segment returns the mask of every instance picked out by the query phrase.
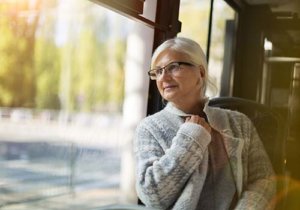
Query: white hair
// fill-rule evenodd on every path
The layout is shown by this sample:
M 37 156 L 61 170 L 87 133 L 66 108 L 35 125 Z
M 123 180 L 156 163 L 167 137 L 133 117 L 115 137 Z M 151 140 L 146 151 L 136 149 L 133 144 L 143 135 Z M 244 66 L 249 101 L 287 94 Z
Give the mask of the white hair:
M 187 55 L 191 62 L 196 65 L 202 65 L 204 69 L 205 73 L 205 75 L 203 81 L 203 87 L 202 89 L 203 93 L 205 92 L 208 80 L 208 67 L 205 54 L 204 53 L 201 47 L 198 43 L 191 39 L 182 37 L 177 37 L 175 38 L 169 39 L 164 42 L 159 46 L 157 47 L 152 56 L 151 63 L 151 68 L 154 68 L 154 66 L 159 55 L 164 51 L 168 49 Z

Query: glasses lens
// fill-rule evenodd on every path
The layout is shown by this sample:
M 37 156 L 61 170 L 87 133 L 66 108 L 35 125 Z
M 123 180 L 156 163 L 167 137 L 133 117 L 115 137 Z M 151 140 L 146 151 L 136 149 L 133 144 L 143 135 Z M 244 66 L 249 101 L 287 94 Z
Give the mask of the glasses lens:
M 174 74 L 179 68 L 179 64 L 177 63 L 173 63 L 169 64 L 169 65 L 165 67 L 166 71 L 172 74 Z
M 155 80 L 163 74 L 164 69 L 165 69 L 165 73 L 172 74 L 172 75 L 176 75 L 179 71 L 178 71 L 180 68 L 180 64 L 176 62 L 172 63 L 171 63 L 166 66 L 162 68 L 157 69 L 153 69 L 148 72 L 148 74 L 150 77 L 150 79 Z
M 156 75 L 157 77 L 162 75 L 163 73 L 163 68 L 158 69 L 154 70 L 156 71 Z

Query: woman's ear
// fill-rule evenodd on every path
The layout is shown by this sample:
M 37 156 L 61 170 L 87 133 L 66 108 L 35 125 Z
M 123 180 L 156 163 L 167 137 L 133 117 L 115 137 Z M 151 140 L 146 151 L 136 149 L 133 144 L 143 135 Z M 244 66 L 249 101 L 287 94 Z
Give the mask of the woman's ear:
M 199 65 L 200 74 L 203 79 L 205 77 L 205 73 L 206 73 L 204 68 L 203 65 Z

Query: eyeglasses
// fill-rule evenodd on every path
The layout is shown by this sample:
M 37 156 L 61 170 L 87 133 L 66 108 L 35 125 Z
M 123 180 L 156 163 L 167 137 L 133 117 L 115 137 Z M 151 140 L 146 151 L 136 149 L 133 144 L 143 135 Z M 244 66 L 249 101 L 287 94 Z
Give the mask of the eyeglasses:
M 193 66 L 195 65 L 187 62 L 172 62 L 167 65 L 163 67 L 155 69 L 150 69 L 152 70 L 148 71 L 148 75 L 149 75 L 151 80 L 156 80 L 160 78 L 163 74 L 163 71 L 165 71 L 165 73 L 171 74 L 173 76 L 177 76 L 181 73 L 180 68 L 181 65 Z

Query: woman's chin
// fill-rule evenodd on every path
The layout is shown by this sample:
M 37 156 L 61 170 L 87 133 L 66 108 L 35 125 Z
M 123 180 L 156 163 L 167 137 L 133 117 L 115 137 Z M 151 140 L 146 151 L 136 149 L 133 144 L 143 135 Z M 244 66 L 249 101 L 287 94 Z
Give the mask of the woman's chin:
M 175 95 L 173 94 L 167 93 L 169 94 L 164 94 L 163 97 L 164 99 L 170 102 L 173 102 L 174 98 L 175 100 Z

